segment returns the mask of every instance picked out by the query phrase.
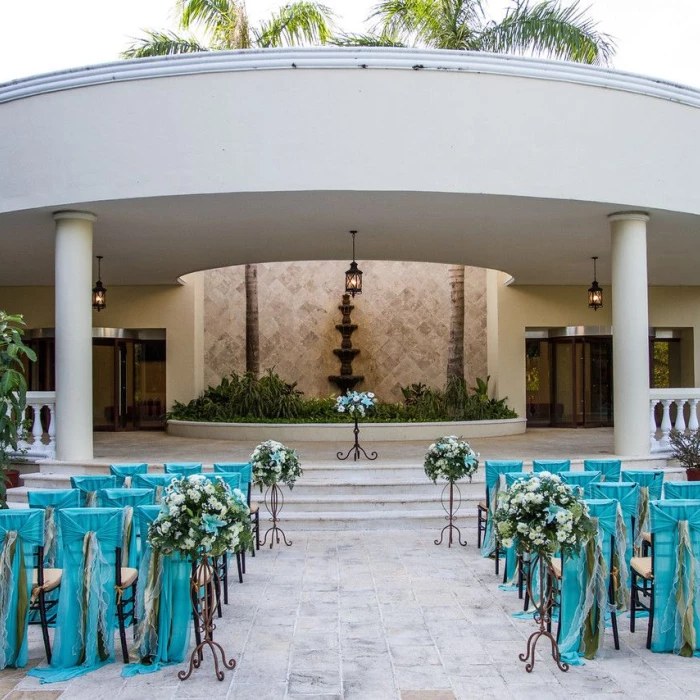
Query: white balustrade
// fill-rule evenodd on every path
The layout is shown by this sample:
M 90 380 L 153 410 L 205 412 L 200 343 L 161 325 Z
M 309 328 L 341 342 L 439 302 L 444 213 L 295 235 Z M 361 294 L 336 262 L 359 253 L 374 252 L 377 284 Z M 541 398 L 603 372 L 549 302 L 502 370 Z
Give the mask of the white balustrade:
M 27 392 L 27 412 L 26 417 L 28 422 L 31 422 L 31 430 L 21 435 L 18 441 L 18 450 L 16 456 L 28 459 L 55 459 L 56 453 L 55 406 L 56 392 Z M 48 418 L 48 426 L 42 425 L 41 414 L 43 408 L 47 408 Z
M 649 414 L 650 450 L 654 454 L 671 452 L 670 439 L 670 433 L 672 429 L 683 433 L 697 430 L 700 424 L 698 414 L 698 405 L 700 401 L 700 388 L 680 388 L 676 389 L 649 389 Z M 657 418 L 657 408 L 660 404 L 662 408 L 660 423 Z

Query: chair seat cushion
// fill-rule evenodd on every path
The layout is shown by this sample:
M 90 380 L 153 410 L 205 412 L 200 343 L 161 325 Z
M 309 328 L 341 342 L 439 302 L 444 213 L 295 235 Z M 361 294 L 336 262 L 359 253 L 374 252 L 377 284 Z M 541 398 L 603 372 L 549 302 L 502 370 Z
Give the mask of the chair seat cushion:
M 60 586 L 62 575 L 62 570 L 58 569 L 44 568 L 43 573 L 44 583 L 43 588 L 44 592 L 52 591 Z M 35 568 L 33 571 L 32 584 L 32 589 L 38 589 L 38 572 Z
M 551 564 L 552 570 L 554 575 L 557 580 L 561 580 L 562 576 L 562 563 L 560 558 L 556 558 L 551 560 Z
M 121 567 L 121 582 L 122 588 L 127 588 L 131 586 L 137 580 L 138 574 L 138 570 L 134 568 Z
M 642 540 L 650 544 L 652 543 L 652 540 L 651 533 L 647 532 L 642 532 Z
M 259 511 L 259 506 L 260 504 L 256 502 L 251 502 L 250 507 L 250 514 L 254 514 Z
M 483 500 L 478 503 L 478 508 L 481 510 L 486 511 L 489 509 L 485 500 Z
M 652 557 L 632 557 L 631 562 L 631 566 L 637 574 L 646 579 L 653 579 L 652 566 Z

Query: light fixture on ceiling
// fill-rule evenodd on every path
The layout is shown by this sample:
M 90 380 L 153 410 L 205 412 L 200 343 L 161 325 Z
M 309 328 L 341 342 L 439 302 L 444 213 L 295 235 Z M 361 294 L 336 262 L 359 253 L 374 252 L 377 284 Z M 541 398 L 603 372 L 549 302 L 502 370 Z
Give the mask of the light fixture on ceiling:
M 358 294 L 362 294 L 362 272 L 359 268 L 355 260 L 355 238 L 357 231 L 352 229 L 351 233 L 353 242 L 353 248 L 352 261 L 349 268 L 345 274 L 345 292 L 353 297 Z
M 92 291 L 92 308 L 98 312 L 106 308 L 106 293 L 107 291 L 101 280 L 101 261 L 103 256 L 100 255 L 96 256 L 98 263 L 98 279 Z
M 594 269 L 594 278 L 591 286 L 588 291 L 588 307 L 596 311 L 603 306 L 603 291 L 597 281 L 597 275 L 596 262 L 599 256 L 594 256 L 592 257 Z

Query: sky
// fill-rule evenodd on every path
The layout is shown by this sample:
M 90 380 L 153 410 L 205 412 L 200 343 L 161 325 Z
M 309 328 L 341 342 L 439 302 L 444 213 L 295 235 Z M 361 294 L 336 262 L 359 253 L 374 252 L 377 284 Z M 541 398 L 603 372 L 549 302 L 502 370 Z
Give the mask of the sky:
M 99 0 L 0 0 L 0 82 L 51 71 L 113 61 L 142 28 L 175 29 L 177 25 L 174 14 L 175 0 L 121 0 L 114 2 Z M 697 39 L 697 28 L 700 24 L 700 0 L 583 0 L 599 23 L 599 29 L 613 36 L 618 44 L 612 67 L 700 88 L 700 43 Z M 376 0 L 325 0 L 338 16 L 337 24 L 346 32 L 362 31 L 364 20 Z M 253 24 L 278 7 L 283 1 L 247 0 L 248 11 Z M 508 0 L 488 0 L 488 8 L 496 18 L 508 4 Z

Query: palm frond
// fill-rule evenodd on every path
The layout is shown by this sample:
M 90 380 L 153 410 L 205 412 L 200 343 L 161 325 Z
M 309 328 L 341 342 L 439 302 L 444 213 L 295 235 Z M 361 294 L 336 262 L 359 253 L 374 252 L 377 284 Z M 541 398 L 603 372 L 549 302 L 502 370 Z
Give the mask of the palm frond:
M 325 44 L 331 39 L 334 15 L 330 8 L 322 4 L 304 0 L 299 2 L 292 2 L 283 6 L 266 21 L 261 22 L 260 27 L 253 31 L 255 44 L 262 48 L 269 48 L 285 46 L 312 45 Z
M 179 0 L 178 7 L 181 18 L 181 26 L 186 29 L 194 25 L 201 27 L 211 38 L 212 49 L 220 50 L 241 49 L 250 47 L 251 43 L 248 18 L 245 3 L 241 0 Z
M 597 23 L 589 15 L 587 9 L 582 9 L 578 1 L 568 7 L 563 7 L 558 0 L 547 0 L 531 6 L 527 0 L 522 0 L 510 9 L 500 23 L 488 23 L 480 37 L 480 49 L 500 53 L 530 54 L 597 65 L 609 65 L 615 50 L 615 42 L 610 36 L 597 30 Z
M 145 30 L 145 36 L 134 40 L 128 48 L 120 54 L 121 58 L 128 59 L 201 52 L 208 51 L 208 48 L 202 45 L 193 37 L 184 37 L 170 31 Z
M 360 34 L 354 33 L 348 34 L 344 33 L 331 37 L 328 43 L 336 46 L 359 47 L 405 47 L 405 44 L 394 37 L 384 34 Z

